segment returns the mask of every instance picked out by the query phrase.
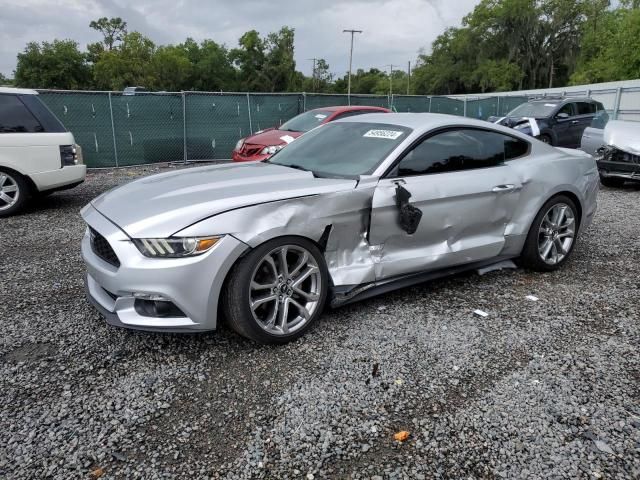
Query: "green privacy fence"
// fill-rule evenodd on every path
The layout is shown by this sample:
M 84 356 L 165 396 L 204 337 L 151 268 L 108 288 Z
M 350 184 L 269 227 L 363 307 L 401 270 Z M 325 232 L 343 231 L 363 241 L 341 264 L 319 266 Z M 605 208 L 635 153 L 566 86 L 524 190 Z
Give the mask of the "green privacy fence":
M 280 125 L 294 116 L 308 110 L 336 105 L 361 105 L 386 107 L 398 112 L 428 112 L 452 114 L 484 119 L 492 115 L 502 115 L 529 98 L 525 96 L 479 97 L 350 95 L 290 93 L 285 94 L 192 92 L 167 93 L 163 92 L 125 95 L 120 92 L 93 92 L 40 90 L 41 98 L 73 134 L 76 140 L 82 147 L 86 164 L 93 168 L 137 165 L 173 161 L 192 161 L 230 158 L 231 152 L 238 140 L 259 130 Z

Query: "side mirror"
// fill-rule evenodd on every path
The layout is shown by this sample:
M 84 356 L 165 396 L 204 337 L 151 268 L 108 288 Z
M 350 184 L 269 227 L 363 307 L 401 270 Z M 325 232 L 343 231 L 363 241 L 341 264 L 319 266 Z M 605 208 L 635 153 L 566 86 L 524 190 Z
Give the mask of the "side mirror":
M 569 118 L 569 114 L 563 112 L 556 114 L 556 118 L 559 120 L 564 120 Z

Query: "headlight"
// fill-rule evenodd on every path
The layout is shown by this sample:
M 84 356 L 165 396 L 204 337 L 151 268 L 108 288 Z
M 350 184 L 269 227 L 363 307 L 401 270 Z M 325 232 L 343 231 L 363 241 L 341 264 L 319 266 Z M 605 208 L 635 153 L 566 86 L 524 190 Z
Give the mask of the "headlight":
M 275 146 L 268 146 L 263 149 L 260 153 L 262 154 L 260 155 L 272 155 L 283 148 L 283 146 L 282 145 L 279 145 Z
M 134 239 L 133 242 L 142 254 L 148 257 L 157 258 L 176 258 L 200 255 L 211 249 L 222 237 L 217 236 L 213 237 L 193 238 L 192 237 L 180 238 L 146 239 Z
M 236 144 L 234 149 L 236 150 L 240 150 L 244 143 L 244 139 L 240 139 Z

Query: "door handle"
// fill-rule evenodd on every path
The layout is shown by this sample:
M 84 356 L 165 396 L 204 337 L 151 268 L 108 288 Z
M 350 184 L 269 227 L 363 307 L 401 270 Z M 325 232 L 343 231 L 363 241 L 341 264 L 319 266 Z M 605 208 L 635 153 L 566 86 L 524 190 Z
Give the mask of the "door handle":
M 512 184 L 502 184 L 504 185 L 500 185 L 493 187 L 492 192 L 497 193 L 514 191 L 516 188 L 516 186 Z
M 577 124 L 580 122 L 577 120 L 573 120 L 572 119 L 571 124 Z

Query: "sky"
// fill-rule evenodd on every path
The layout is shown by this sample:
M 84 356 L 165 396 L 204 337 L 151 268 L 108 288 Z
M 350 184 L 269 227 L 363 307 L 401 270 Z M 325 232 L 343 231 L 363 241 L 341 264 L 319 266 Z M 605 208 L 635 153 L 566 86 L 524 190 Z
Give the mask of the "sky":
M 335 76 L 342 76 L 348 69 L 350 36 L 342 31 L 346 29 L 364 30 L 354 40 L 353 69 L 374 67 L 382 69 L 392 64 L 406 70 L 408 61 L 414 62 L 420 50 L 430 51 L 431 42 L 448 27 L 459 25 L 463 18 L 480 0 L 226 0 L 55 0 L 0 0 L 0 73 L 12 78 L 17 55 L 29 41 L 50 41 L 56 38 L 76 40 L 83 50 L 88 43 L 100 40 L 99 34 L 88 27 L 90 21 L 102 17 L 121 17 L 128 23 L 129 31 L 138 30 L 158 44 L 181 43 L 187 36 L 199 40 L 209 38 L 233 48 L 244 32 L 254 29 L 265 35 L 286 25 L 295 29 L 295 56 L 297 69 L 310 76 L 312 69 L 311 58 L 325 58 Z

